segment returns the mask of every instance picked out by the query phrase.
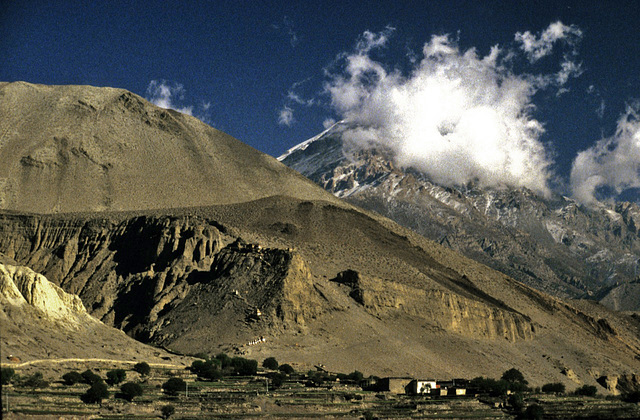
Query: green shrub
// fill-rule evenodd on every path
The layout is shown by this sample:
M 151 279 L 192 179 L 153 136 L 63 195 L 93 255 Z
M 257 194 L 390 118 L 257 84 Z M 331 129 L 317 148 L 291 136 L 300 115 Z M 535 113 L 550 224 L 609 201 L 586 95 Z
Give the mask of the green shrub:
M 140 362 L 136 364 L 135 364 L 133 368 L 133 370 L 141 375 L 146 376 L 150 374 L 151 369 L 148 363 L 144 362 Z
M 588 396 L 595 396 L 597 393 L 597 389 L 595 386 L 589 385 L 583 385 L 583 386 L 575 390 L 575 395 Z
M 129 401 L 132 401 L 134 397 L 143 395 L 143 390 L 141 386 L 137 383 L 131 382 L 127 382 L 120 387 L 121 393 L 124 398 Z
M 81 373 L 83 380 L 82 382 L 91 385 L 98 382 L 103 382 L 103 379 L 97 374 L 93 372 L 89 369 Z
M 622 398 L 624 401 L 632 403 L 636 403 L 640 402 L 640 391 L 634 391 L 624 395 Z
M 543 407 L 537 404 L 533 404 L 529 406 L 528 406 L 524 412 L 521 418 L 529 420 L 542 420 L 544 415 L 544 411 Z
M 277 361 L 274 357 L 269 357 L 263 360 L 262 367 L 268 369 L 274 370 L 278 369 L 279 365 Z
M 230 365 L 233 369 L 233 371 L 236 375 L 245 376 L 255 375 L 257 372 L 257 367 L 258 365 L 256 360 L 247 359 L 240 357 L 233 357 L 231 360 L 231 365 Z
M 296 372 L 295 371 L 291 365 L 285 363 L 279 366 L 279 370 L 283 373 L 289 375 L 290 375 Z
M 469 388 L 476 389 L 481 393 L 485 393 L 494 396 L 502 396 L 506 395 L 509 388 L 511 384 L 504 380 L 497 380 L 490 378 L 478 377 L 471 380 L 469 384 Z
M 541 389 L 542 393 L 564 393 L 565 391 L 565 385 L 561 383 L 548 383 L 544 385 L 543 385 Z
M 523 396 L 519 393 L 515 393 L 510 395 L 507 402 L 508 402 L 509 407 L 516 413 L 521 413 L 524 411 L 525 405 Z
M 522 384 L 527 385 L 528 383 L 524 378 L 523 374 L 518 370 L 514 368 L 513 368 L 504 372 L 501 378 L 501 379 L 510 383 L 518 383 Z
M 74 385 L 78 383 L 83 382 L 84 378 L 83 377 L 79 372 L 75 371 L 72 371 L 65 373 L 62 377 L 64 384 L 69 386 Z
M 14 369 L 8 367 L 6 368 L 1 368 L 0 371 L 0 384 L 5 385 L 9 384 L 12 379 L 15 375 L 15 373 Z
M 204 361 L 200 360 L 195 360 L 197 361 L 192 362 L 190 369 L 193 373 L 197 374 L 199 378 L 211 380 L 217 380 L 222 377 L 222 373 L 220 369 L 218 360 L 208 360 Z
M 231 366 L 231 361 L 232 359 L 230 357 L 223 353 L 220 353 L 214 358 L 220 361 L 220 364 L 223 369 L 228 367 Z
M 359 383 L 363 380 L 364 376 L 362 373 L 356 370 L 348 375 L 347 374 L 347 379 L 356 382 L 354 383 Z
M 180 378 L 175 377 L 171 377 L 162 385 L 162 389 L 169 395 L 175 396 L 182 391 L 186 391 L 186 382 Z
M 81 400 L 86 403 L 101 403 L 103 399 L 109 398 L 109 393 L 106 385 L 103 381 L 99 381 L 92 384 L 90 388 L 81 396 Z
M 268 376 L 270 383 L 273 388 L 279 388 L 283 385 L 285 381 L 287 376 L 283 373 L 279 372 L 271 372 Z
M 111 370 L 107 372 L 107 377 L 106 382 L 110 385 L 114 385 L 118 384 L 122 382 L 126 379 L 126 374 L 125 370 L 121 369 L 114 369 L 116 370 Z
M 17 385 L 22 387 L 39 388 L 44 388 L 49 386 L 48 381 L 45 381 L 41 372 L 35 372 L 34 374 L 21 379 Z
M 161 412 L 162 416 L 163 419 L 167 419 L 172 416 L 175 412 L 175 407 L 172 405 L 166 405 L 161 408 Z

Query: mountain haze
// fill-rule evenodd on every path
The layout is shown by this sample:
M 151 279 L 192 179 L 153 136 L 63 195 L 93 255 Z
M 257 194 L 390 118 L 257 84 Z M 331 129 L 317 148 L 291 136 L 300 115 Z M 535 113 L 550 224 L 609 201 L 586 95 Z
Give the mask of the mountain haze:
M 3 171 L 4 210 L 0 211 L 0 252 L 16 266 L 27 266 L 67 292 L 78 295 L 91 315 L 139 340 L 186 353 L 223 351 L 258 358 L 273 356 L 304 369 L 320 363 L 335 371 L 359 370 L 368 374 L 452 377 L 496 376 L 513 366 L 521 370 L 533 384 L 561 381 L 572 387 L 636 372 L 640 367 L 640 325 L 635 317 L 582 302 L 565 302 L 538 291 L 409 230 L 384 217 L 343 202 L 285 166 L 190 117 L 158 108 L 130 93 L 109 88 L 36 86 L 22 83 L 3 84 L 0 109 L 13 124 L 4 123 L 1 154 L 7 165 Z M 20 97 L 34 105 L 20 104 Z

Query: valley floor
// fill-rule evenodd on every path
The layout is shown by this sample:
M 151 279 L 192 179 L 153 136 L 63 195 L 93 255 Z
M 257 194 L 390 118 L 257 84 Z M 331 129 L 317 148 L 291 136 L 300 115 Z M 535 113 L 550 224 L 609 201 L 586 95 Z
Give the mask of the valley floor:
M 130 402 L 116 397 L 119 386 L 109 386 L 110 396 L 99 404 L 84 404 L 79 397 L 87 390 L 88 385 L 80 384 L 66 387 L 59 379 L 44 388 L 34 389 L 9 385 L 2 388 L 2 414 L 5 419 L 157 419 L 162 417 L 161 408 L 170 405 L 176 407 L 171 419 L 244 418 L 316 418 L 367 419 L 379 418 L 470 419 L 499 419 L 517 417 L 505 404 L 503 399 L 478 396 L 438 397 L 398 395 L 386 392 L 365 391 L 356 386 L 331 382 L 318 387 L 306 387 L 303 379 L 289 379 L 279 388 L 268 387 L 265 376 L 225 378 L 215 382 L 200 381 L 186 369 L 155 366 L 147 378 L 138 378 L 134 372 L 127 371 L 128 380 L 142 380 L 144 394 Z M 548 395 L 528 394 L 525 398 L 525 405 L 538 404 L 544 409 L 544 419 L 566 419 L 570 418 L 591 419 L 640 418 L 640 406 L 609 397 L 552 396 Z M 188 384 L 188 390 L 177 396 L 167 396 L 162 392 L 161 386 L 170 377 L 182 377 Z M 93 371 L 103 375 L 107 369 L 90 365 Z M 28 372 L 16 368 L 16 373 L 23 375 Z

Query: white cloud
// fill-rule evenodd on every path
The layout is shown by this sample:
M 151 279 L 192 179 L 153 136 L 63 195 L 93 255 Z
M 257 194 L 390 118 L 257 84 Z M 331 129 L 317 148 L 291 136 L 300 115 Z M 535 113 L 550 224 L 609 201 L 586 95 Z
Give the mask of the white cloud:
M 152 80 L 149 84 L 146 92 L 147 98 L 150 102 L 160 107 L 167 109 L 172 109 L 185 114 L 195 117 L 208 124 L 212 124 L 211 119 L 211 102 L 202 101 L 197 107 L 192 105 L 182 105 L 186 92 L 182 84 L 178 83 L 171 84 L 164 80 Z
M 151 80 L 147 89 L 147 93 L 149 101 L 158 106 L 167 109 L 172 109 L 185 114 L 193 115 L 193 106 L 182 107 L 175 104 L 175 100 L 183 100 L 185 91 L 183 85 L 177 83 L 172 86 L 168 85 L 166 81 Z
M 284 108 L 280 110 L 279 114 L 278 123 L 281 125 L 290 126 L 293 124 L 294 120 L 293 113 L 293 109 L 288 106 L 285 106 Z
M 544 194 L 549 193 L 550 168 L 553 162 L 540 138 L 544 131 L 543 124 L 533 117 L 534 105 L 531 98 L 538 90 L 550 87 L 561 87 L 569 78 L 579 75 L 580 66 L 564 58 L 557 73 L 547 74 L 515 74 L 507 68 L 515 53 L 495 45 L 485 57 L 479 56 L 474 47 L 463 52 L 449 35 L 437 35 L 424 45 L 422 61 L 416 62 L 408 76 L 391 69 L 371 58 L 370 51 L 386 46 L 390 31 L 376 34 L 365 32 L 352 53 L 342 55 L 339 71 L 330 73 L 323 89 L 339 117 L 358 126 L 345 132 L 344 137 L 362 148 L 377 142 L 390 147 L 400 165 L 416 167 L 429 175 L 434 181 L 448 185 L 462 185 L 472 181 L 487 186 L 524 186 Z M 545 31 L 557 38 L 558 22 Z M 544 51 L 541 45 L 534 50 L 539 55 Z
M 602 139 L 590 148 L 579 153 L 573 163 L 570 180 L 573 196 L 576 200 L 586 204 L 593 204 L 597 201 L 599 192 L 608 189 L 614 191 L 619 194 L 628 189 L 635 188 L 640 188 L 640 120 L 639 115 L 640 105 L 636 104 L 633 106 L 629 106 L 626 112 L 618 121 L 616 133 L 611 137 Z
M 562 22 L 558 21 L 551 24 L 538 36 L 535 35 L 528 31 L 522 33 L 518 31 L 515 35 L 515 41 L 521 44 L 520 48 L 525 52 L 530 62 L 532 63 L 552 53 L 554 44 L 560 41 L 573 45 L 577 44 L 582 37 L 582 32 L 576 25 L 564 25 Z

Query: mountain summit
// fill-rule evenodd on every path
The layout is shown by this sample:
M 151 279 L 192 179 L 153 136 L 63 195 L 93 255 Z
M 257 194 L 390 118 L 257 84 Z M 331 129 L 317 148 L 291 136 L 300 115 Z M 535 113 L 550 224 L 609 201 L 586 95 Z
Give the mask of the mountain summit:
M 331 196 L 317 189 L 307 180 L 270 157 L 207 125 L 195 118 L 169 109 L 160 108 L 125 90 L 84 86 L 47 86 L 17 82 L 0 84 L 0 161 L 0 208 L 38 213 L 156 209 L 222 204 L 252 200 L 281 193 L 293 197 L 331 200 Z
M 366 209 L 375 211 L 427 237 L 538 289 L 563 298 L 587 297 L 598 300 L 613 309 L 640 310 L 638 276 L 640 272 L 640 208 L 633 203 L 603 204 L 594 209 L 587 208 L 566 197 L 555 195 L 545 198 L 525 188 L 488 188 L 472 185 L 454 187 L 439 185 L 418 170 L 396 166 L 392 152 L 379 145 L 368 148 L 356 147 L 344 138 L 343 133 L 352 128 L 348 123 L 340 122 L 319 135 L 291 149 L 278 159 L 337 196 Z

